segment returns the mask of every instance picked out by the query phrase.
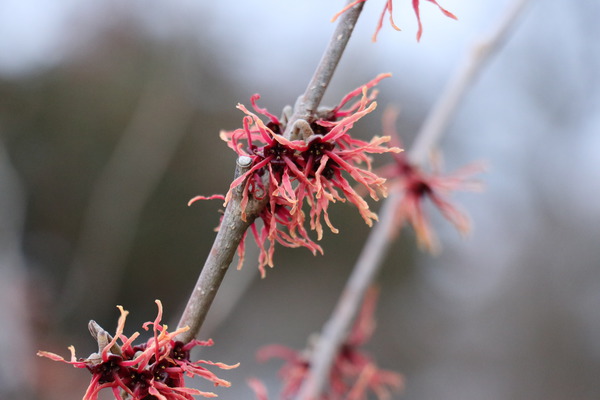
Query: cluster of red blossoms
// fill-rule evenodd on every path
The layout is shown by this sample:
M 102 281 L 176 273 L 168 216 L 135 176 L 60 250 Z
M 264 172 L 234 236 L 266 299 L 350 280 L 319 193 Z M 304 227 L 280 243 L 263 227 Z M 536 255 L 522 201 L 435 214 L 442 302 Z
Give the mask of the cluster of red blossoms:
M 386 0 L 386 3 L 380 17 L 374 34 L 371 40 L 376 41 L 378 33 L 381 30 L 386 12 L 389 13 L 389 18 L 391 26 L 398 31 L 401 29 L 394 23 L 392 12 L 393 12 L 393 0 Z M 419 6 L 420 4 L 420 0 L 412 0 L 412 5 L 418 22 L 417 41 L 419 41 L 423 32 L 420 16 Z M 342 14 L 359 3 L 365 2 L 367 0 L 356 0 L 346 6 L 333 17 L 332 21 L 334 21 Z M 443 14 L 452 19 L 458 19 L 455 15 L 443 8 L 434 0 L 426 0 L 437 5 Z
M 401 152 L 399 148 L 391 148 L 383 146 L 390 138 L 377 136 L 367 142 L 351 137 L 348 132 L 358 120 L 375 109 L 377 91 L 371 89 L 381 80 L 391 74 L 381 74 L 371 81 L 347 94 L 336 107 L 327 111 L 320 110 L 312 122 L 303 121 L 302 137 L 287 138 L 283 136 L 287 123 L 257 105 L 258 95 L 252 96 L 251 101 L 255 114 L 239 103 L 238 108 L 246 114 L 243 120 L 243 127 L 235 130 L 221 132 L 222 139 L 240 156 L 249 157 L 252 161 L 248 170 L 232 182 L 226 196 L 213 196 L 209 198 L 223 198 L 226 205 L 233 196 L 234 190 L 242 189 L 241 209 L 245 210 L 250 198 L 260 199 L 267 196 L 268 203 L 259 216 L 263 223 L 261 230 L 253 223 L 251 231 L 260 249 L 259 268 L 264 278 L 266 265 L 273 267 L 274 243 L 279 243 L 287 247 L 306 247 L 315 254 L 323 249 L 310 238 L 305 227 L 306 216 L 302 208 L 305 203 L 310 207 L 309 222 L 310 230 L 316 231 L 318 241 L 322 238 L 324 222 L 333 233 L 338 232 L 329 219 L 328 210 L 330 203 L 347 201 L 355 205 L 365 222 L 370 226 L 377 217 L 369 208 L 368 204 L 355 190 L 347 179 L 348 175 L 366 189 L 371 198 L 378 200 L 380 195 L 386 196 L 385 180 L 371 171 L 371 160 L 367 154 L 391 152 Z M 243 260 L 243 241 L 238 250 L 241 254 L 239 268 Z M 189 202 L 207 198 L 200 195 Z M 267 118 L 268 122 L 264 122 L 257 114 Z
M 331 368 L 327 387 L 319 400 L 366 400 L 370 392 L 374 393 L 379 400 L 389 399 L 392 390 L 397 391 L 402 389 L 404 382 L 402 375 L 392 371 L 380 369 L 372 358 L 360 348 L 370 339 L 375 328 L 374 312 L 377 299 L 377 290 L 372 289 L 366 294 L 361 311 L 348 337 L 338 353 Z M 280 345 L 272 345 L 262 348 L 257 355 L 258 361 L 264 361 L 274 358 L 280 358 L 286 361 L 278 374 L 283 382 L 283 388 L 279 399 L 286 400 L 294 398 L 298 393 L 310 369 L 309 356 L 310 351 L 299 351 Z M 267 391 L 261 381 L 252 378 L 249 382 L 258 400 L 268 400 Z
M 448 174 L 442 174 L 439 159 L 433 159 L 432 171 L 426 171 L 410 161 L 405 153 L 393 155 L 395 161 L 378 170 L 379 174 L 389 179 L 388 184 L 390 191 L 399 191 L 402 195 L 396 207 L 394 217 L 397 230 L 406 222 L 412 226 L 416 234 L 419 246 L 434 253 L 438 252 L 440 246 L 425 212 L 425 203 L 428 199 L 447 220 L 451 222 L 461 234 L 467 234 L 470 229 L 470 221 L 466 214 L 448 200 L 451 193 L 458 190 L 467 191 L 479 191 L 483 188 L 481 182 L 474 180 L 472 176 L 485 170 L 483 163 L 472 163 Z M 395 128 L 397 112 L 390 107 L 384 112 L 383 123 L 383 133 L 392 137 L 392 141 L 400 145 L 400 140 Z
M 167 326 L 159 324 L 162 318 L 162 303 L 157 299 L 158 314 L 155 320 L 144 323 L 143 327 L 146 331 L 152 325 L 154 335 L 145 343 L 134 345 L 133 342 L 139 335 L 138 331 L 129 337 L 123 334 L 127 312 L 119 305 L 120 314 L 115 336 L 111 336 L 91 320 L 89 330 L 98 342 L 99 348 L 98 353 L 94 353 L 87 358 L 76 358 L 74 346 L 70 346 L 71 360 L 69 361 L 54 353 L 39 351 L 37 355 L 70 364 L 77 368 L 86 368 L 92 375 L 91 382 L 82 400 L 97 400 L 100 390 L 110 387 L 116 400 L 127 398 L 133 400 L 193 400 L 193 394 L 205 397 L 218 397 L 213 393 L 185 387 L 184 376 L 192 377 L 199 376 L 210 381 L 216 386 L 230 387 L 230 382 L 219 378 L 212 372 L 205 368 L 201 364 L 216 366 L 223 369 L 230 369 L 238 366 L 202 360 L 194 362 L 190 361 L 190 350 L 196 346 L 212 346 L 212 340 L 205 341 L 193 340 L 186 344 L 173 338 L 190 328 L 185 327 L 172 332 L 167 332 Z M 121 345 L 117 345 L 117 340 L 121 340 Z

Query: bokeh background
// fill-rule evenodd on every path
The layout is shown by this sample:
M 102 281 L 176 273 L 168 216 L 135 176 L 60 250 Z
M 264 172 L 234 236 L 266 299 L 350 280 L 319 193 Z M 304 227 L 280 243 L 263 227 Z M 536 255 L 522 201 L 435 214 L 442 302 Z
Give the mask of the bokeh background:
M 96 350 L 85 325 L 91 317 L 111 332 L 116 324 L 118 303 L 130 311 L 129 334 L 155 315 L 154 299 L 162 299 L 170 325 L 175 325 L 212 242 L 221 204 L 217 201 L 185 205 L 192 196 L 225 192 L 232 176 L 235 157 L 218 138 L 218 130 L 238 128 L 242 115 L 234 106 L 259 91 L 262 103 L 276 114 L 303 91 L 334 27 L 329 21 L 342 2 L 261 0 L 252 2 L 221 1 L 2 0 L 0 8 L 0 399 L 80 399 L 87 385 L 87 373 L 34 356 L 38 348 L 64 354 L 73 343 L 82 357 Z M 368 348 L 382 367 L 402 372 L 408 381 L 401 399 L 487 400 L 514 399 L 599 399 L 600 395 L 600 51 L 600 3 L 594 0 L 533 0 L 499 53 L 491 60 L 461 104 L 440 145 L 449 171 L 474 160 L 486 160 L 485 192 L 460 194 L 454 198 L 470 215 L 475 229 L 465 241 L 434 212 L 431 219 L 443 242 L 443 252 L 436 257 L 416 251 L 412 231 L 404 230 L 392 249 L 379 280 L 382 289 L 375 335 Z M 242 362 L 238 369 L 219 374 L 233 383 L 232 389 L 216 389 L 222 399 L 253 399 L 244 379 L 254 375 L 266 382 L 273 398 L 278 391 L 277 362 L 257 365 L 253 355 L 262 345 L 279 343 L 302 349 L 309 335 L 319 330 L 332 309 L 369 230 L 351 206 L 339 205 L 331 214 L 341 233 L 324 235 L 325 256 L 314 257 L 306 250 L 277 249 L 275 269 L 259 280 L 251 248 L 243 271 L 229 271 L 203 333 L 218 343 L 200 356 L 228 363 Z M 401 109 L 398 129 L 408 146 L 430 108 L 475 41 L 494 27 L 512 1 L 443 0 L 442 5 L 459 16 L 459 21 L 447 20 L 432 3 L 421 4 L 424 32 L 421 44 L 415 42 L 416 22 L 409 1 L 395 1 L 394 15 L 402 33 L 385 24 L 376 44 L 370 41 L 383 1 L 370 0 L 323 102 L 334 105 L 345 93 L 384 71 L 395 75 L 382 83 L 378 109 L 355 128 L 363 139 L 380 133 L 381 110 L 392 103 Z

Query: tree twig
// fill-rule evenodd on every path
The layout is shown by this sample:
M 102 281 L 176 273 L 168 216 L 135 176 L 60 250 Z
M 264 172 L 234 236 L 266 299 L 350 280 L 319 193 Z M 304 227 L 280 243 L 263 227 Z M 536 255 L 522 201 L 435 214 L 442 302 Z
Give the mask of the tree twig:
M 369 286 L 373 282 L 391 243 L 389 239 L 394 228 L 394 214 L 397 202 L 401 197 L 400 193 L 395 191 L 390 193 L 388 197 L 382 206 L 379 217 L 379 221 L 372 230 L 331 316 L 329 320 L 325 325 L 318 341 L 311 354 L 310 373 L 299 393 L 297 399 L 317 399 L 329 376 L 329 371 L 340 346 L 346 338 L 349 328 L 359 308 L 365 293 Z
M 187 343 L 195 338 L 201 328 L 218 290 L 232 261 L 238 246 L 242 239 L 247 229 L 254 221 L 266 204 L 267 196 L 260 200 L 253 198 L 249 201 L 246 210 L 246 219 L 242 220 L 241 193 L 236 191 L 227 205 L 216 237 L 207 259 L 178 324 L 178 328 L 189 326 L 189 330 L 179 335 L 177 339 Z M 251 158 L 242 156 L 238 158 L 235 177 L 242 176 L 251 166 Z
M 295 122 L 300 119 L 310 122 L 314 115 L 321 101 L 350 38 L 365 3 L 361 2 L 347 11 L 341 16 L 325 51 L 316 70 L 303 95 L 301 95 L 295 105 L 293 114 L 286 128 L 284 135 L 289 138 L 290 134 Z
M 31 307 L 31 282 L 27 273 L 26 262 L 21 247 L 25 222 L 26 197 L 23 185 L 17 171 L 11 162 L 4 143 L 1 139 L 4 132 L 0 132 L 0 201 L 0 266 L 0 301 L 3 305 L 0 309 L 0 320 L 3 326 L 1 335 L 3 366 L 0 370 L 0 398 L 16 398 L 31 399 L 35 398 L 33 391 L 37 390 L 38 379 L 31 376 L 35 366 L 30 357 L 22 355 L 34 353 Z
M 141 94 L 139 102 L 128 125 L 93 187 L 85 214 L 78 245 L 68 272 L 60 304 L 61 318 L 74 314 L 78 306 L 85 304 L 87 312 L 99 318 L 105 302 L 113 302 L 121 283 L 121 268 L 130 251 L 143 207 L 161 179 L 186 131 L 186 127 L 194 111 L 191 106 L 172 94 L 173 82 L 162 75 L 152 78 Z M 94 287 L 103 287 L 102 304 L 96 302 L 90 295 Z
M 372 230 L 331 316 L 324 326 L 321 336 L 311 353 L 310 372 L 299 392 L 298 400 L 316 400 L 322 392 L 334 359 L 347 335 L 367 289 L 372 283 L 381 267 L 390 244 L 393 228 L 394 213 L 403 194 L 393 189 L 381 207 L 379 222 Z M 513 6 L 495 29 L 487 38 L 474 46 L 432 110 L 418 134 L 413 147 L 409 153 L 409 160 L 416 164 L 421 164 L 440 138 L 453 114 L 467 90 L 475 80 L 477 74 L 505 39 L 509 30 L 513 25 L 529 0 L 516 0 Z
M 478 75 L 494 53 L 499 50 L 506 39 L 510 30 L 514 25 L 525 6 L 529 0 L 516 0 L 497 26 L 486 36 L 475 43 L 452 78 L 428 115 L 415 139 L 408 157 L 413 164 L 423 164 L 427 159 L 431 150 L 436 144 L 445 130 L 467 90 L 476 79 Z
M 239 244 L 246 230 L 258 215 L 266 203 L 265 201 L 255 201 L 248 205 L 246 222 L 241 219 L 240 197 L 234 196 L 227 206 L 217 235 L 205 264 L 191 295 L 179 323 L 179 327 L 190 326 L 189 330 L 180 335 L 177 339 L 187 342 L 196 337 L 201 327 Z M 295 122 L 301 119 L 310 120 L 321 101 L 325 91 L 347 44 L 363 6 L 362 2 L 351 9 L 341 18 L 313 76 L 303 95 L 298 100 L 294 108 L 294 112 L 286 127 L 284 135 L 289 138 Z

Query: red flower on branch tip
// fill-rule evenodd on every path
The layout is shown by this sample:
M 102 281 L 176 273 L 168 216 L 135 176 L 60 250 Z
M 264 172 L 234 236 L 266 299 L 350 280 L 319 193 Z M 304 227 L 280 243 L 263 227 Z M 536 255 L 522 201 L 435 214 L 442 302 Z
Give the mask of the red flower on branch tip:
M 389 13 L 389 18 L 391 26 L 396 30 L 400 31 L 401 30 L 394 22 L 392 12 L 393 14 L 393 0 L 386 0 L 384 8 L 381 14 L 374 34 L 371 41 L 375 42 L 378 34 L 382 27 L 386 12 Z M 417 41 L 420 41 L 422 33 L 422 26 L 419 8 L 420 4 L 420 0 L 412 0 L 412 4 L 418 23 Z M 367 1 L 365 0 L 356 0 L 346 6 L 340 11 L 333 16 L 332 22 L 336 20 L 339 16 L 353 7 L 358 4 Z M 426 0 L 438 6 L 442 13 L 448 17 L 457 20 L 456 16 L 439 5 L 436 0 Z
M 380 169 L 379 173 L 389 179 L 388 183 L 391 190 L 398 190 L 403 194 L 395 213 L 395 222 L 399 229 L 406 221 L 412 226 L 416 233 L 417 239 L 420 246 L 434 253 L 439 251 L 439 244 L 430 225 L 424 210 L 424 202 L 428 198 L 445 218 L 453 224 L 461 234 L 467 234 L 470 230 L 470 223 L 467 215 L 454 206 L 448 199 L 451 193 L 458 190 L 477 191 L 482 190 L 482 184 L 478 181 L 472 179 L 473 175 L 481 172 L 485 169 L 483 163 L 472 163 L 449 174 L 441 174 L 439 162 L 434 164 L 431 172 L 427 172 L 410 162 L 405 154 L 394 154 L 394 162 Z M 383 123 L 383 131 L 393 137 L 395 141 L 400 141 L 395 129 L 395 123 L 398 112 L 390 108 L 384 112 Z
M 210 365 L 225 369 L 235 368 L 240 364 L 232 365 L 203 360 L 192 362 L 190 358 L 190 350 L 197 346 L 213 346 L 213 340 L 204 341 L 192 340 L 188 344 L 174 340 L 177 335 L 190 329 L 186 327 L 168 333 L 166 325 L 161 325 L 162 313 L 162 303 L 157 299 L 158 314 L 155 320 L 144 323 L 143 328 L 147 331 L 152 326 L 153 336 L 146 343 L 133 344 L 139 335 L 138 331 L 129 337 L 123 334 L 127 313 L 122 306 L 117 306 L 121 314 L 119 318 L 115 336 L 111 336 L 94 321 L 90 321 L 89 327 L 91 335 L 98 341 L 99 351 L 86 358 L 76 358 L 74 346 L 70 346 L 71 357 L 69 361 L 56 354 L 40 350 L 36 355 L 72 365 L 77 368 L 86 368 L 92 375 L 91 382 L 82 400 L 96 400 L 101 390 L 107 388 L 112 390 L 115 399 L 122 400 L 127 396 L 132 400 L 193 400 L 193 396 L 218 397 L 213 393 L 185 387 L 184 376 L 192 377 L 198 376 L 210 381 L 216 386 L 230 387 L 230 383 L 218 377 L 202 365 Z
M 255 224 L 251 224 L 251 231 L 260 249 L 259 268 L 263 277 L 266 273 L 265 266 L 273 267 L 273 255 L 275 242 L 287 247 L 306 247 L 314 254 L 324 251 L 309 237 L 305 222 L 317 235 L 317 240 L 322 239 L 324 222 L 334 234 L 338 232 L 330 220 L 328 210 L 331 203 L 348 201 L 356 206 L 364 221 L 370 226 L 377 217 L 370 209 L 366 201 L 354 190 L 347 177 L 359 183 L 373 199 L 378 200 L 380 195 L 386 196 L 385 180 L 372 172 L 370 154 L 402 151 L 398 148 L 384 147 L 390 137 L 375 137 L 368 142 L 351 137 L 349 131 L 358 120 L 375 109 L 376 90 L 369 92 L 378 82 L 391 74 L 381 74 L 371 81 L 347 94 L 335 108 L 317 112 L 312 123 L 301 119 L 294 127 L 294 137 L 288 138 L 283 136 L 287 122 L 284 118 L 280 119 L 257 105 L 258 95 L 251 96 L 252 112 L 239 103 L 237 107 L 245 114 L 242 127 L 233 131 L 221 131 L 221 138 L 240 156 L 248 157 L 251 161 L 247 171 L 235 179 L 224 197 L 217 195 L 210 198 L 223 198 L 226 205 L 232 198 L 235 191 L 241 190 L 241 209 L 245 210 L 250 199 L 268 198 L 267 206 L 258 214 L 264 225 L 260 229 Z M 243 260 L 243 241 L 238 251 L 240 258 L 239 268 Z M 308 218 L 302 209 L 306 203 L 310 208 Z M 191 200 L 190 204 L 206 197 L 198 196 Z M 263 122 L 259 115 L 265 117 L 269 122 Z M 245 220 L 247 216 L 243 212 L 241 217 Z
M 404 381 L 402 375 L 392 371 L 380 369 L 372 358 L 360 348 L 370 340 L 375 328 L 374 313 L 378 295 L 378 290 L 372 289 L 367 292 L 360 312 L 349 335 L 337 354 L 331 369 L 327 387 L 319 400 L 366 400 L 369 392 L 374 393 L 379 400 L 386 400 L 390 398 L 392 390 L 397 391 L 403 389 Z M 280 358 L 286 361 L 278 374 L 283 382 L 283 386 L 280 398 L 286 400 L 295 397 L 310 370 L 310 349 L 299 352 L 282 345 L 270 345 L 259 350 L 257 357 L 259 361 L 263 362 L 272 358 Z M 250 386 L 254 390 L 258 400 L 267 400 L 266 391 L 260 381 L 255 379 L 250 382 Z

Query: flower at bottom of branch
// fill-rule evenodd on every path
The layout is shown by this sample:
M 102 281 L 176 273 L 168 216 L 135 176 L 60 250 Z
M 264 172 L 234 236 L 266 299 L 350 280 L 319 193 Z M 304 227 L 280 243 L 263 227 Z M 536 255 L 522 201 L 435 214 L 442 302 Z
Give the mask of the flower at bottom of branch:
M 372 38 L 373 42 L 375 42 L 378 34 L 382 27 L 386 12 L 389 13 L 389 20 L 392 27 L 396 30 L 400 31 L 401 29 L 394 23 L 393 16 L 393 0 L 386 0 L 384 8 L 381 14 L 374 34 Z M 417 41 L 420 41 L 422 33 L 422 23 L 421 23 L 419 7 L 420 0 L 412 0 L 412 4 L 418 23 Z M 339 16 L 361 2 L 365 2 L 367 0 L 357 0 L 345 6 L 345 7 L 333 16 L 332 22 L 336 20 Z M 457 20 L 456 16 L 439 5 L 436 0 L 426 0 L 437 5 L 442 13 L 448 17 Z
M 349 335 L 339 350 L 331 367 L 328 384 L 319 400 L 366 400 L 369 392 L 374 393 L 379 400 L 386 400 L 390 398 L 392 389 L 396 391 L 403 389 L 404 381 L 403 376 L 395 372 L 379 368 L 373 358 L 360 348 L 371 338 L 375 328 L 374 312 L 378 294 L 377 289 L 371 289 L 366 295 L 360 312 Z M 256 356 L 260 362 L 273 358 L 281 358 L 286 362 L 279 371 L 279 375 L 283 382 L 280 400 L 286 400 L 291 399 L 297 395 L 303 383 L 310 371 L 311 350 L 298 351 L 281 345 L 272 345 L 261 348 Z M 254 379 L 249 382 L 256 395 L 258 400 L 267 400 L 266 391 L 259 381 Z
M 123 400 L 126 396 L 132 400 L 190 400 L 196 395 L 207 397 L 218 397 L 214 393 L 192 388 L 185 387 L 184 376 L 192 377 L 199 376 L 211 382 L 216 386 L 230 387 L 230 383 L 218 377 L 202 365 L 210 365 L 229 370 L 238 366 L 202 360 L 191 362 L 190 357 L 190 350 L 197 346 L 213 346 L 212 340 L 205 341 L 193 340 L 186 344 L 173 339 L 179 334 L 190 329 L 185 327 L 172 332 L 167 332 L 167 326 L 160 324 L 162 317 L 162 303 L 157 299 L 158 314 L 155 320 L 144 323 L 143 327 L 146 331 L 152 325 L 153 335 L 147 342 L 135 345 L 134 341 L 139 335 L 138 331 L 128 338 L 123 333 L 127 312 L 121 306 L 117 306 L 121 313 L 114 338 L 93 321 L 90 321 L 89 330 L 98 342 L 99 350 L 86 358 L 76 358 L 74 346 L 70 346 L 71 356 L 70 362 L 56 354 L 40 350 L 37 355 L 70 364 L 77 368 L 86 368 L 92 375 L 91 382 L 82 400 L 96 400 L 101 389 L 111 389 L 116 400 Z M 121 344 L 116 344 L 119 339 Z
M 461 234 L 467 234 L 470 230 L 470 223 L 466 214 L 449 201 L 450 194 L 456 190 L 478 191 L 482 190 L 482 184 L 471 177 L 476 174 L 481 172 L 485 169 L 483 163 L 472 163 L 449 174 L 442 174 L 439 160 L 434 160 L 432 172 L 427 172 L 410 162 L 405 154 L 394 154 L 394 163 L 385 166 L 378 171 L 380 175 L 388 178 L 389 191 L 400 191 L 402 195 L 395 212 L 395 222 L 399 229 L 406 221 L 412 226 L 416 233 L 419 246 L 434 253 L 438 252 L 440 247 L 424 210 L 424 202 L 429 199 L 445 218 L 453 224 Z M 383 129 L 386 134 L 390 134 L 396 141 L 400 141 L 395 130 L 396 111 L 390 108 L 385 111 L 383 119 Z

